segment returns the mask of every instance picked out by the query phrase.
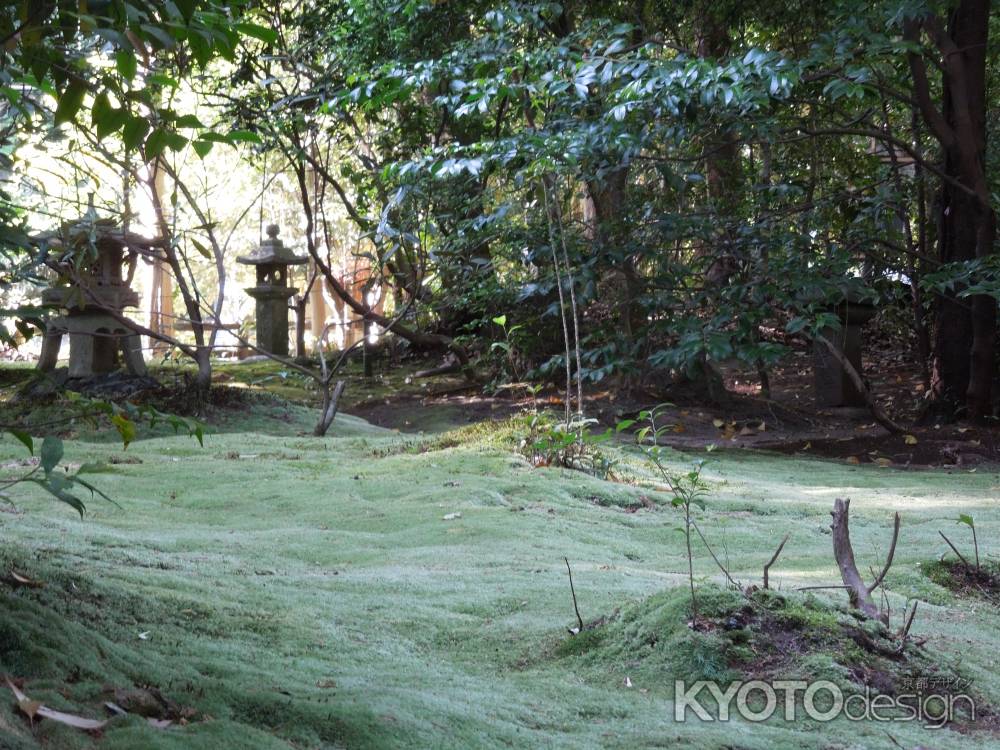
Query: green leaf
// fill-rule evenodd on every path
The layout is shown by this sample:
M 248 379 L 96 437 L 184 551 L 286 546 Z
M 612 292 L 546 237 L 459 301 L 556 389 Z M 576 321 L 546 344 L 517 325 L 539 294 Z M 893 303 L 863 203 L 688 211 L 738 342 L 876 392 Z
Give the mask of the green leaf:
M 82 106 L 87 89 L 86 85 L 82 79 L 73 77 L 67 87 L 59 97 L 54 119 L 56 125 L 72 121 Z
M 192 146 L 197 155 L 201 158 L 204 159 L 213 148 L 213 144 L 211 141 L 201 140 L 192 141 Z
M 201 129 L 205 127 L 195 115 L 191 114 L 187 114 L 176 118 L 174 125 L 178 128 L 194 128 Z
M 147 119 L 139 117 L 129 117 L 125 124 L 123 132 L 123 143 L 127 149 L 133 149 L 140 145 L 151 127 Z
M 201 255 L 205 258 L 209 260 L 213 258 L 212 252 L 203 244 L 193 237 L 189 237 L 189 240 L 191 243 L 199 253 Z
M 246 142 L 258 144 L 262 143 L 260 137 L 254 133 L 246 130 L 235 130 L 230 132 L 226 138 L 227 141 L 231 144 L 242 142 Z
M 625 430 L 636 424 L 636 420 L 630 419 L 626 419 L 618 422 L 615 429 L 618 434 Z
M 492 321 L 493 323 L 502 327 L 506 326 L 507 319 L 506 315 L 501 315 L 493 318 Z
M 47 476 L 62 459 L 64 452 L 64 448 L 62 440 L 55 436 L 49 435 L 44 438 L 40 452 L 40 465 Z
M 133 80 L 137 73 L 137 58 L 131 50 L 123 49 L 117 52 L 115 56 L 115 62 L 116 68 L 120 75 L 127 80 Z
M 16 429 L 11 429 L 7 431 L 28 449 L 30 454 L 34 455 L 33 439 L 32 439 L 31 435 L 24 431 Z
M 179 85 L 178 81 L 174 78 L 168 75 L 161 73 L 157 73 L 149 76 L 147 79 L 147 83 L 166 87 L 176 89 Z
M 106 92 L 101 92 L 95 99 L 91 111 L 92 121 L 96 128 L 96 133 L 99 140 L 116 131 L 126 123 L 127 113 L 122 109 L 112 107 Z
M 187 138 L 171 130 L 155 128 L 149 136 L 146 143 L 147 153 L 147 157 L 152 157 L 162 155 L 165 150 L 179 151 L 189 142 Z
M 970 515 L 966 514 L 960 514 L 956 522 L 965 524 L 971 528 L 974 528 L 974 523 L 973 519 Z
M 193 431 L 193 435 L 198 441 L 200 446 L 203 447 L 203 442 L 204 432 L 202 424 L 198 424 Z
M 161 28 L 152 24 L 142 24 L 139 28 L 149 37 L 156 40 L 164 49 L 168 49 L 174 47 L 176 43 L 174 39 L 168 32 Z
M 76 509 L 82 518 L 86 509 L 84 504 L 74 495 L 68 491 L 73 484 L 58 475 L 53 475 L 42 479 L 36 479 L 28 480 L 43 488 L 58 499 Z
M 127 449 L 128 445 L 133 442 L 136 436 L 136 428 L 135 423 L 120 414 L 115 414 L 111 419 L 113 425 L 114 425 L 123 441 L 123 448 Z
M 278 33 L 274 30 L 254 23 L 246 22 L 237 24 L 236 28 L 241 34 L 252 37 L 271 45 L 277 44 L 279 37 Z
M 785 329 L 787 333 L 792 334 L 797 333 L 805 329 L 809 323 L 804 317 L 795 317 L 786 324 Z

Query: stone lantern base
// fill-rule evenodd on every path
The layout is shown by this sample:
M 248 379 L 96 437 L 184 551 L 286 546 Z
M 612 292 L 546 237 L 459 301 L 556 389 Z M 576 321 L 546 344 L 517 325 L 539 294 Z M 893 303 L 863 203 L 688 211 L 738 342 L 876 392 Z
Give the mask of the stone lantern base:
M 286 286 L 257 286 L 246 289 L 247 293 L 256 300 L 256 340 L 258 348 L 269 353 L 287 357 L 289 353 L 289 308 L 288 301 L 299 290 Z
M 839 362 L 822 342 L 816 341 L 814 345 L 814 389 L 816 405 L 820 407 L 867 407 L 864 395 L 857 389 Z M 826 328 L 821 331 L 821 335 L 833 344 L 858 371 L 862 373 L 862 326 L 876 314 L 876 307 L 867 304 L 854 303 L 842 305 L 835 310 L 841 320 L 840 329 Z
M 97 312 L 87 312 L 52 318 L 47 324 L 37 368 L 43 371 L 53 371 L 56 366 L 63 336 L 68 334 L 70 341 L 69 378 L 87 378 L 115 371 L 118 367 L 117 354 L 121 353 L 124 364 L 129 373 L 134 376 L 144 376 L 148 373 L 143 359 L 140 336 L 110 315 Z

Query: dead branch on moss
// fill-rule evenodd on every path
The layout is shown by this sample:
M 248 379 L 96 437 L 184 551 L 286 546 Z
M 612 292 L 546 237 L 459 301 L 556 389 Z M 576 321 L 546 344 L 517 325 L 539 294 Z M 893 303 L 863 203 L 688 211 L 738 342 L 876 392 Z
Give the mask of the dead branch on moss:
M 901 654 L 905 648 L 918 606 L 919 601 L 914 601 L 914 605 L 908 616 L 906 617 L 904 626 L 900 632 L 900 642 L 898 650 Z
M 584 623 L 580 614 L 572 578 L 572 573 L 569 562 L 567 557 L 563 557 L 567 568 L 574 609 L 578 622 L 578 627 L 576 630 L 570 629 L 569 632 L 573 635 L 583 631 L 584 627 Z
M 900 528 L 900 515 L 895 515 L 893 535 L 888 556 L 882 571 L 871 586 L 865 584 L 857 567 L 849 531 L 849 511 L 850 499 L 836 498 L 832 515 L 833 520 L 831 525 L 834 556 L 841 573 L 842 579 L 848 590 L 851 605 L 862 612 L 868 617 L 886 622 L 887 616 L 881 612 L 871 597 L 871 593 L 882 583 L 892 564 Z
M 939 531 L 938 533 L 955 553 L 966 567 L 970 569 L 972 568 L 967 559 L 960 553 L 956 547 L 943 533 L 944 532 Z
M 882 583 L 892 564 L 900 531 L 901 518 L 898 512 L 894 516 L 894 527 L 890 547 L 884 567 L 874 581 L 868 588 L 869 593 L 875 591 Z
M 790 535 L 786 534 L 770 559 L 765 565 L 763 569 L 763 587 L 765 590 L 769 588 L 769 570 L 778 558 L 788 540 Z
M 731 585 L 737 588 L 741 588 L 740 584 L 736 581 L 733 578 L 727 569 L 718 558 L 712 549 L 707 540 L 693 520 L 692 519 L 691 525 L 695 530 L 716 564 L 724 574 Z

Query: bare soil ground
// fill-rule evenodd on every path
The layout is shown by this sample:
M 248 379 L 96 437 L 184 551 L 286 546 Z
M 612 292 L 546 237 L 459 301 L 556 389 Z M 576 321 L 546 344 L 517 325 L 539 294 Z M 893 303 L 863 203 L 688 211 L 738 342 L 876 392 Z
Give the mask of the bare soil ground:
M 663 415 L 664 422 L 675 425 L 667 442 L 675 448 L 697 450 L 713 444 L 720 448 L 764 450 L 837 459 L 851 463 L 901 467 L 934 466 L 972 470 L 987 464 L 1000 463 L 1000 432 L 994 428 L 957 424 L 919 426 L 915 423 L 926 396 L 918 365 L 888 349 L 872 353 L 865 363 L 865 372 L 880 403 L 909 430 L 905 435 L 893 435 L 877 425 L 865 409 L 819 409 L 814 405 L 812 360 L 808 351 L 798 350 L 771 373 L 771 398 L 762 398 L 753 374 L 732 367 L 723 374 L 729 396 L 722 404 L 707 403 L 702 392 L 676 385 L 657 392 L 624 394 L 612 387 L 591 387 L 585 395 L 588 413 L 607 427 L 659 403 L 673 404 Z M 389 394 L 345 404 L 345 410 L 378 425 L 410 432 L 507 417 L 529 410 L 535 405 L 529 396 L 515 393 L 486 396 L 476 386 L 454 377 L 430 384 L 424 393 Z M 562 409 L 562 393 L 551 389 L 538 396 L 538 408 Z

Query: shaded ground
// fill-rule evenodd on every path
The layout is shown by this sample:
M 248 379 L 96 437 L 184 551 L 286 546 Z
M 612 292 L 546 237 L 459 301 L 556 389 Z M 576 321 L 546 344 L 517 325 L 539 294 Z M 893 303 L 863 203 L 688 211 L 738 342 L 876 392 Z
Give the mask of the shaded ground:
M 772 374 L 772 399 L 760 398 L 758 385 L 743 371 L 726 372 L 726 383 L 730 396 L 724 405 L 705 404 L 703 394 L 680 387 L 669 388 L 659 397 L 649 394 L 624 395 L 611 388 L 589 388 L 586 412 L 607 427 L 665 401 L 676 406 L 663 413 L 663 420 L 674 425 L 665 442 L 673 447 L 696 450 L 712 445 L 722 448 L 748 448 L 837 459 L 855 463 L 897 467 L 934 466 L 970 469 L 1000 462 L 1000 430 L 966 425 L 913 425 L 925 396 L 916 366 L 888 353 L 870 365 L 874 390 L 885 405 L 909 427 L 906 435 L 892 435 L 877 425 L 864 409 L 816 409 L 813 403 L 811 357 L 806 351 L 797 351 Z M 561 393 L 549 389 L 534 399 L 514 394 L 484 395 L 457 376 L 432 382 L 419 381 L 400 391 L 346 398 L 345 409 L 375 424 L 407 432 L 436 431 L 453 426 L 522 413 L 536 407 L 559 411 L 564 407 Z M 408 376 L 405 370 L 395 380 L 404 381 Z
M 891 435 L 876 424 L 864 409 L 818 409 L 814 406 L 811 352 L 800 346 L 770 373 L 771 398 L 761 398 L 756 372 L 730 367 L 723 372 L 728 398 L 723 405 L 708 404 L 702 392 L 682 386 L 664 386 L 656 393 L 644 392 L 625 394 L 613 387 L 591 386 L 586 394 L 587 413 L 608 427 L 662 402 L 674 404 L 662 417 L 674 427 L 665 440 L 678 449 L 700 450 L 709 445 L 734 449 L 746 448 L 835 459 L 853 464 L 874 464 L 884 467 L 934 466 L 966 471 L 984 470 L 1000 463 L 1000 429 L 961 425 L 915 425 L 926 394 L 918 365 L 907 358 L 897 341 L 871 341 L 866 352 L 865 372 L 878 399 L 898 421 L 909 427 L 906 435 Z M 378 426 L 410 433 L 431 433 L 485 420 L 500 419 L 538 408 L 562 411 L 563 394 L 552 388 L 531 399 L 523 390 L 504 389 L 491 396 L 459 374 L 416 379 L 415 373 L 438 365 L 437 360 L 406 359 L 395 365 L 382 358 L 375 363 L 373 378 L 365 378 L 361 361 L 350 361 L 343 373 L 348 382 L 341 409 Z M 271 361 L 227 362 L 217 363 L 213 381 L 219 386 L 212 397 L 216 406 L 237 408 L 261 402 L 243 396 L 242 391 L 265 392 L 304 406 L 315 407 L 319 398 L 310 379 Z M 191 374 L 187 366 L 162 364 L 152 370 L 168 388 L 156 399 L 157 406 L 183 414 L 188 408 L 185 379 Z M 0 389 L 12 392 L 32 371 L 22 366 L 0 369 Z

